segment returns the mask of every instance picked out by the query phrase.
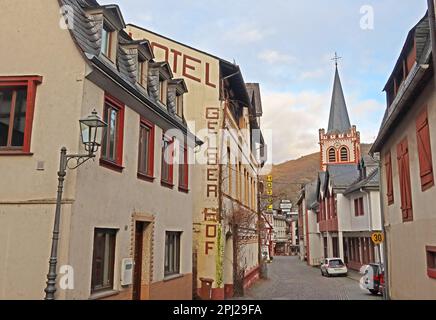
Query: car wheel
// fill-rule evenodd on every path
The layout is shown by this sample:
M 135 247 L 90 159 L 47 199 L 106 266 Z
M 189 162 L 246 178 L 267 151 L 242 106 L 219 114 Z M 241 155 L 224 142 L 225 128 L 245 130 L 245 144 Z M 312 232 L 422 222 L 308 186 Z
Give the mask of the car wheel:
M 368 290 L 372 293 L 370 294 L 377 295 L 379 294 L 379 291 L 377 290 L 370 289 Z

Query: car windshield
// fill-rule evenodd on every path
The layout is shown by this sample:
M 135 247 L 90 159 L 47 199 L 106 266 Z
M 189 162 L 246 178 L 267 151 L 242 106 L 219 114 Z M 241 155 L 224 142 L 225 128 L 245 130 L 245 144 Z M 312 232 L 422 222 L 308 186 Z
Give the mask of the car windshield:
M 330 260 L 329 262 L 329 266 L 332 267 L 340 267 L 344 266 L 343 262 L 341 261 L 343 260 L 337 259 L 335 260 Z

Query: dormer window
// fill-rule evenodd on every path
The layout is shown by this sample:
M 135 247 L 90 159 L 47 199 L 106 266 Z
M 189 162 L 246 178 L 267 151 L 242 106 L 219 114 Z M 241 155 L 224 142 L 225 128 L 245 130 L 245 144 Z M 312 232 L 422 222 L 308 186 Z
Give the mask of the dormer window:
M 184 109 L 183 102 L 183 94 L 178 94 L 176 98 L 176 114 L 181 118 L 183 118 L 184 114 L 184 112 L 183 107 Z
M 104 5 L 102 6 L 93 6 L 85 9 L 87 14 L 94 17 L 93 18 L 94 21 L 102 21 L 102 24 L 98 26 L 101 28 L 101 42 L 100 53 L 104 56 L 109 59 L 113 62 L 116 60 L 116 56 L 118 41 L 118 37 L 119 31 L 123 30 L 126 26 L 120 10 L 117 5 Z
M 167 103 L 167 80 L 163 79 L 160 79 L 159 86 L 159 98 L 160 102 L 162 102 L 165 106 Z
M 148 82 L 147 84 L 148 72 L 148 63 L 146 60 L 139 58 L 138 60 L 137 77 L 137 81 L 142 87 L 147 88 Z
M 105 55 L 106 57 L 110 58 L 112 31 L 105 25 L 102 29 L 101 49 L 101 53 Z

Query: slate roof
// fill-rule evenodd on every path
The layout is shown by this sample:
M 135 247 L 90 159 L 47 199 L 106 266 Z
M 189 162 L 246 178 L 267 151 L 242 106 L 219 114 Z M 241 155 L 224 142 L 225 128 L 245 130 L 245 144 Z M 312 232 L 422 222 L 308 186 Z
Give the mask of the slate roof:
M 333 90 L 330 112 L 328 128 L 327 134 L 340 133 L 344 133 L 351 129 L 351 125 L 346 104 L 342 87 L 341 82 L 339 75 L 338 69 L 336 66 L 335 74 Z
M 359 174 L 358 166 L 354 164 L 350 165 L 327 165 L 327 174 L 332 183 L 333 188 L 346 188 L 350 185 L 354 183 L 359 177 L 360 173 Z
M 325 186 L 326 180 L 327 175 L 326 172 L 319 172 L 318 175 L 318 180 L 317 191 L 317 195 L 320 191 L 321 190 L 325 190 Z
M 255 108 L 255 113 L 257 117 L 261 117 L 263 115 L 263 111 L 262 102 L 261 96 L 259 83 L 246 83 L 247 91 L 252 103 L 252 104 Z
M 426 12 L 425 16 L 410 30 L 408 34 L 405 42 L 401 52 L 398 58 L 391 74 L 383 90 L 386 91 L 388 87 L 393 80 L 395 74 L 398 68 L 402 68 L 403 56 L 408 52 L 409 46 L 412 41 L 416 41 L 416 54 L 418 62 L 424 54 L 430 39 L 430 28 L 428 18 L 428 13 Z
M 174 128 L 178 128 L 185 132 L 194 139 L 194 136 L 188 129 L 185 122 L 174 114 L 171 110 L 160 106 L 157 100 L 152 98 L 147 91 L 137 81 L 137 58 L 138 50 L 130 48 L 129 45 L 145 46 L 140 49 L 147 53 L 150 49 L 148 41 L 135 41 L 123 30 L 119 30 L 118 45 L 116 60 L 116 64 L 110 63 L 100 52 L 103 23 L 104 18 L 102 14 L 87 14 L 91 12 L 103 11 L 111 20 L 115 21 L 118 27 L 124 28 L 125 24 L 118 5 L 110 5 L 100 6 L 96 0 L 58 0 L 59 4 L 63 9 L 63 13 L 68 23 L 72 23 L 73 28 L 69 28 L 73 40 L 78 46 L 87 62 L 96 67 L 101 69 L 111 77 L 115 79 L 131 94 L 151 109 Z M 153 53 L 149 52 L 149 58 L 154 59 Z M 155 61 L 150 60 L 152 65 Z M 162 67 L 167 63 L 163 62 Z M 195 137 L 196 141 L 201 142 Z
M 317 203 L 317 181 L 314 181 L 305 185 L 305 193 L 306 201 L 308 209 L 313 209 L 316 207 Z
M 416 99 L 415 92 L 421 88 L 432 76 L 431 72 L 432 68 L 422 68 L 423 64 L 432 64 L 431 53 L 432 52 L 428 16 L 427 11 L 426 14 L 409 32 L 401 52 L 394 68 L 384 88 L 385 92 L 394 80 L 395 75 L 402 66 L 402 62 L 410 47 L 415 41 L 416 45 L 416 63 L 405 80 L 401 83 L 394 101 L 386 108 L 377 138 L 372 147 L 370 153 L 378 152 L 383 148 L 384 142 L 392 133 L 394 129 L 402 120 L 410 110 L 410 104 Z
M 359 180 L 354 183 L 347 188 L 344 193 L 346 195 L 358 190 L 363 189 L 370 189 L 379 190 L 380 180 L 379 168 L 377 167 L 368 173 L 367 178 L 363 179 L 364 180 Z

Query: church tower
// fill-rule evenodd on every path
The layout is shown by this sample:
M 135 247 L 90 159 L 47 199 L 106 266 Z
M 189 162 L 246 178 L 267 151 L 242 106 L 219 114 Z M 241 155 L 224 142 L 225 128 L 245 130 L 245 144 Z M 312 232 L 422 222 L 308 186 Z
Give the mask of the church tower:
M 358 164 L 360 157 L 360 134 L 354 125 L 351 125 L 339 75 L 337 61 L 339 59 L 336 54 L 334 59 L 336 63 L 333 91 L 327 133 L 324 128 L 319 130 L 319 137 L 321 153 L 321 170 L 326 172 L 327 165 L 342 164 Z

